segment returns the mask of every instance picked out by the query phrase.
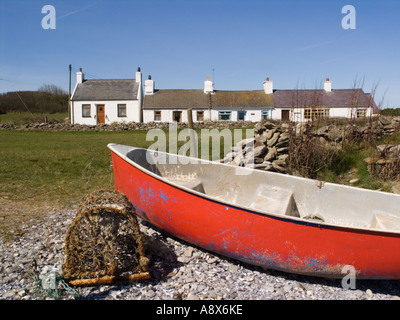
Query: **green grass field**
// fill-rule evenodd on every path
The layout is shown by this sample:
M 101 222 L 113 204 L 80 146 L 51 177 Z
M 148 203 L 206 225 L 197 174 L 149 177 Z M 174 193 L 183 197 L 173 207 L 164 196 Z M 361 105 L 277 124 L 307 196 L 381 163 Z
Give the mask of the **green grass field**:
M 79 203 L 83 196 L 92 191 L 105 188 L 110 189 L 114 188 L 113 174 L 110 151 L 107 147 L 107 143 L 117 143 L 147 148 L 158 140 L 146 141 L 147 131 L 97 132 L 72 132 L 18 131 L 0 131 L 0 235 L 10 236 L 18 232 L 18 225 L 32 218 L 39 218 L 47 212 L 69 208 Z M 179 149 L 186 142 L 178 142 Z M 221 143 L 221 156 L 223 156 L 223 143 Z
M 147 147 L 153 142 L 146 142 L 146 131 L 106 132 L 49 132 L 35 131 L 31 132 L 17 131 L 0 131 L 0 232 L 4 235 L 13 234 L 20 223 L 31 218 L 39 218 L 47 211 L 55 210 L 78 204 L 81 198 L 87 193 L 94 190 L 104 188 L 113 188 L 113 179 L 110 152 L 106 145 L 111 142 L 133 145 L 140 147 Z
M 27 123 L 34 121 L 35 122 L 44 122 L 46 116 L 49 121 L 51 119 L 62 120 L 66 119 L 68 117 L 68 113 L 56 113 L 52 114 L 48 113 L 49 114 L 36 113 L 30 114 L 32 113 L 9 113 L 5 114 L 0 114 L 0 123 L 26 124 Z
M 2 169 L 0 183 L 0 196 L 16 197 L 16 200 L 27 198 L 49 199 L 62 198 L 62 192 L 69 198 L 76 199 L 76 196 L 88 190 L 100 187 L 109 187 L 108 183 L 112 172 L 110 165 L 110 152 L 106 145 L 110 142 L 126 144 L 132 144 L 142 147 L 147 147 L 150 143 L 146 143 L 146 132 L 141 131 L 108 133 L 98 132 L 46 132 L 36 131 L 32 132 L 14 131 L 5 131 L 0 133 L 0 161 Z

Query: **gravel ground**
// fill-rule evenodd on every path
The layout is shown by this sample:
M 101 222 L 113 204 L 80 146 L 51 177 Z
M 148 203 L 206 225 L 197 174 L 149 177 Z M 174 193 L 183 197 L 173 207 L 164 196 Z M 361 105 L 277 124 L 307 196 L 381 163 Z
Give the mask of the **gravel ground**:
M 152 276 L 150 280 L 106 286 L 100 286 L 66 289 L 59 283 L 59 296 L 54 296 L 54 292 L 46 291 L 37 282 L 38 277 L 44 279 L 55 270 L 61 270 L 64 257 L 64 243 L 66 233 L 74 217 L 76 210 L 51 213 L 42 221 L 25 226 L 23 235 L 11 242 L 0 242 L 0 300 L 38 300 L 58 298 L 63 299 L 117 300 L 252 300 L 400 300 L 400 281 L 357 281 L 355 290 L 341 288 L 341 281 L 288 274 L 254 267 L 215 255 L 187 244 L 155 229 L 144 222 L 140 222 L 146 247 L 146 254 L 150 261 L 150 271 Z

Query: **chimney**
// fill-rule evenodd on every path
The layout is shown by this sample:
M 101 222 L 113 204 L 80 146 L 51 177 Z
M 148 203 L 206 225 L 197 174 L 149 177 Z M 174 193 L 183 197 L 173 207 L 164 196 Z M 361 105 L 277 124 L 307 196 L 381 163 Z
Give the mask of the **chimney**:
M 324 88 L 325 92 L 331 92 L 332 90 L 332 84 L 329 79 L 328 77 L 324 83 Z
M 154 80 L 151 79 L 151 75 L 149 75 L 148 78 L 149 79 L 145 81 L 145 95 L 149 95 L 154 94 L 154 90 L 155 86 Z
M 83 83 L 84 76 L 82 72 L 82 68 L 80 68 L 76 75 L 77 75 L 77 84 L 79 84 Z
M 270 78 L 266 78 L 266 81 L 263 82 L 263 86 L 264 88 L 265 94 L 272 94 L 273 92 L 273 82 L 268 79 Z
M 140 67 L 138 67 L 136 74 L 136 82 L 141 83 L 142 81 L 142 76 Z
M 213 83 L 214 82 L 210 81 L 210 77 L 208 76 L 207 75 L 207 79 L 204 83 L 204 93 L 212 93 L 214 92 Z

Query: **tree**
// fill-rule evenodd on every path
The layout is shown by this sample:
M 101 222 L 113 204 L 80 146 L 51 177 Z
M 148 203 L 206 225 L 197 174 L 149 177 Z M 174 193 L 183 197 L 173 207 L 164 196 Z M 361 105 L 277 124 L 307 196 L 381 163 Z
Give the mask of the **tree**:
M 43 84 L 38 90 L 38 91 L 43 92 L 49 93 L 57 95 L 66 95 L 67 93 L 66 91 L 59 87 L 53 84 Z

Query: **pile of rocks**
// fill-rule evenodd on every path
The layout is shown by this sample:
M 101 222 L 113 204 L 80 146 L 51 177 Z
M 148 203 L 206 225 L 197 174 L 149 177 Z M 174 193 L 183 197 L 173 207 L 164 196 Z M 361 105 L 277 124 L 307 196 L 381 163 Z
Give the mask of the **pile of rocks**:
M 350 123 L 339 125 L 327 125 L 317 129 L 314 135 L 324 139 L 329 142 L 340 142 L 346 139 L 349 140 L 364 140 L 377 139 L 383 136 L 392 134 L 400 127 L 400 117 L 390 117 L 382 116 L 378 118 L 373 118 L 365 123 L 357 123 L 357 121 L 351 124 Z
M 270 121 L 257 123 L 254 128 L 255 132 L 254 138 L 245 139 L 237 143 L 224 157 L 221 162 L 237 166 L 247 167 L 257 169 L 282 173 L 288 173 L 289 147 L 290 132 L 295 136 L 310 134 L 310 138 L 317 138 L 323 143 L 333 146 L 346 140 L 365 140 L 376 139 L 385 135 L 390 135 L 400 128 L 400 117 L 379 117 L 363 126 L 355 123 L 351 124 L 334 124 L 323 126 L 317 129 L 311 127 L 311 123 L 299 123 L 295 125 L 291 125 L 287 123 L 275 122 Z
M 394 117 L 389 117 L 381 116 L 379 119 L 379 126 L 382 131 L 383 131 L 383 135 L 390 135 L 392 134 L 399 128 L 400 124 L 400 116 Z
M 248 167 L 261 170 L 278 172 L 283 173 L 287 173 L 289 137 L 289 124 L 284 123 L 261 122 L 256 124 L 255 128 L 255 137 L 242 140 L 235 146 L 231 148 L 231 152 L 226 155 L 221 161 L 235 166 L 239 166 Z

